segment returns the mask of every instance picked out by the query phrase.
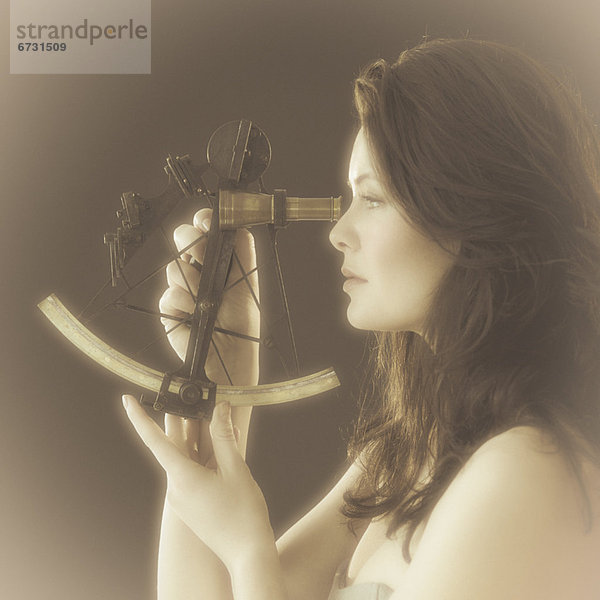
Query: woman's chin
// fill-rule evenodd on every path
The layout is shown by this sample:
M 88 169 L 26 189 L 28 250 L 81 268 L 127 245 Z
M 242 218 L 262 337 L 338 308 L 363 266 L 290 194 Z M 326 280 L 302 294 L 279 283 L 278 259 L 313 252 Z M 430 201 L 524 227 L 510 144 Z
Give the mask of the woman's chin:
M 377 329 L 376 324 L 374 320 L 371 315 L 362 311 L 353 310 L 351 303 L 347 311 L 347 318 L 350 325 L 354 328 L 360 330 L 372 330 Z
M 375 308 L 372 310 L 358 310 L 356 306 L 353 306 L 351 302 L 347 310 L 347 320 L 352 327 L 358 330 L 387 332 L 396 331 L 394 332 L 411 331 L 420 334 L 419 329 L 415 327 L 412 321 L 400 319 L 386 318 Z

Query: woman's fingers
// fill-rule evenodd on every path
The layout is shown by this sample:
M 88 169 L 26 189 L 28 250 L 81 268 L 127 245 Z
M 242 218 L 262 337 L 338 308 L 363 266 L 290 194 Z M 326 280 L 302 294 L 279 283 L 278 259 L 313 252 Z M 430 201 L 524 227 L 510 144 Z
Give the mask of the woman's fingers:
M 254 238 L 248 230 L 244 229 L 237 230 L 235 247 L 237 256 L 241 264 L 241 270 L 235 259 L 232 265 L 232 275 L 237 278 L 244 273 L 247 273 L 256 267 L 256 259 Z M 194 215 L 193 222 L 193 226 L 196 231 L 195 235 L 204 233 L 209 231 L 213 211 L 210 209 L 202 209 Z M 191 243 L 194 234 L 192 229 L 187 226 L 178 231 L 177 235 L 180 239 L 180 243 L 186 242 Z M 195 246 L 192 255 L 198 262 L 203 262 L 203 258 L 206 242 L 205 238 Z
M 199 463 L 206 466 L 208 454 L 206 458 L 201 456 L 199 451 L 201 435 L 202 435 L 201 427 L 202 419 L 184 418 L 166 412 L 164 421 L 165 425 L 165 433 L 178 447 L 185 455 Z M 207 431 L 204 436 L 209 437 Z
M 256 258 L 255 241 L 253 235 L 246 229 L 239 229 L 236 233 L 235 247 L 237 256 L 241 264 L 243 273 L 247 273 L 256 267 Z M 234 260 L 234 264 L 232 268 L 239 268 L 238 262 Z
M 207 236 L 210 226 L 213 213 L 212 209 L 201 209 L 194 215 L 193 225 L 183 224 L 177 227 L 174 232 L 174 237 L 177 248 L 180 252 L 187 249 L 181 258 L 184 263 L 189 263 L 192 257 L 199 263 L 203 263 L 207 240 Z M 255 243 L 252 235 L 247 229 L 239 229 L 236 236 L 236 255 L 242 265 L 238 265 L 235 259 L 232 268 L 233 274 L 238 278 L 242 273 L 247 273 L 256 267 Z
M 194 312 L 195 304 L 194 300 L 190 294 L 185 289 L 178 286 L 174 286 L 166 289 L 159 301 L 159 308 L 161 313 L 179 317 L 183 315 L 188 315 Z M 163 320 L 172 321 L 178 319 L 170 319 L 167 317 L 163 317 Z
M 183 418 L 166 412 L 164 421 L 165 423 L 165 433 L 178 447 L 183 453 L 198 463 L 209 468 L 215 467 L 209 430 L 209 420 L 203 419 Z
M 175 415 L 169 413 L 165 413 L 164 424 L 165 422 L 165 432 L 168 437 L 181 448 L 185 442 L 184 423 L 184 419 Z
M 191 313 L 194 309 L 194 303 L 192 298 L 186 291 L 176 285 L 175 287 L 166 289 L 159 302 L 159 311 L 163 314 L 172 316 L 177 318 L 161 317 L 161 321 L 167 332 L 169 342 L 183 362 L 185 359 L 189 338 L 189 327 L 182 319 L 188 319 Z
M 180 259 L 168 264 L 166 269 L 167 281 L 170 287 L 178 286 L 190 293 L 196 294 L 200 280 L 200 272 L 196 268 Z
M 167 332 L 169 341 L 183 362 L 185 358 L 189 339 L 189 326 L 180 319 L 188 319 L 195 308 L 195 301 L 190 291 L 198 288 L 200 274 L 195 268 L 182 261 L 168 263 L 167 269 L 167 277 L 169 286 L 160 299 L 159 304 L 159 311 L 164 315 L 170 315 L 176 318 L 161 317 L 161 321 Z
M 179 251 L 187 248 L 181 259 L 170 263 L 167 267 L 167 278 L 169 286 L 179 286 L 188 292 L 192 296 L 196 293 L 200 280 L 199 270 L 188 263 L 192 258 L 198 263 L 203 264 L 207 241 L 207 234 L 209 230 L 213 212 L 212 209 L 202 209 L 194 215 L 193 225 L 183 224 L 176 228 L 174 234 L 175 242 Z M 256 256 L 254 236 L 247 229 L 241 229 L 236 232 L 235 251 L 228 280 L 229 283 L 236 282 L 240 285 L 247 294 L 249 285 L 252 289 L 251 295 L 258 299 L 258 278 L 256 272 Z M 247 278 L 246 282 L 240 282 L 240 278 Z
M 128 417 L 138 435 L 153 454 L 168 476 L 184 484 L 191 475 L 190 468 L 195 465 L 193 476 L 198 483 L 208 482 L 211 470 L 207 469 L 198 469 L 199 465 L 195 461 L 191 461 L 185 449 L 181 449 L 146 413 L 133 395 L 123 395 L 122 400 Z M 210 433 L 216 465 L 221 472 L 228 473 L 248 469 L 238 449 L 236 436 L 231 419 L 231 411 L 229 403 L 218 402 L 214 410 L 213 417 L 210 424 Z M 175 421 L 169 421 L 168 428 L 177 427 Z M 198 427 L 202 426 L 200 421 Z
M 133 396 L 129 395 L 123 395 L 123 403 L 128 417 L 137 433 L 147 447 L 149 448 L 163 468 L 170 475 L 175 475 L 183 470 L 187 465 L 187 459 L 178 448 L 176 444 L 170 440 L 157 424 L 149 417 Z
M 207 207 L 196 212 L 193 218 L 193 225 L 200 231 L 204 232 L 208 232 L 210 228 L 213 211 Z
M 232 472 L 239 469 L 245 463 L 239 451 L 233 424 L 231 418 L 231 408 L 228 402 L 218 402 L 214 409 L 210 425 L 210 433 L 212 441 L 214 455 L 219 469 L 224 472 Z
M 207 234 L 209 230 L 212 216 L 212 209 L 205 208 L 197 212 L 194 216 L 194 225 L 186 224 L 181 225 L 175 229 L 174 234 L 175 243 L 179 252 L 185 251 L 180 257 L 186 262 L 190 262 L 190 257 L 201 263 L 203 262 L 207 239 Z
M 207 240 L 207 232 L 201 231 L 189 224 L 182 224 L 177 227 L 174 232 L 174 240 L 179 252 L 183 252 L 182 257 L 188 263 L 191 256 L 202 264 Z
M 198 459 L 200 463 L 210 467 L 214 467 L 214 461 L 212 444 L 209 431 L 210 422 L 205 419 L 201 419 L 196 426 L 198 430 L 196 438 L 198 442 L 197 445 Z

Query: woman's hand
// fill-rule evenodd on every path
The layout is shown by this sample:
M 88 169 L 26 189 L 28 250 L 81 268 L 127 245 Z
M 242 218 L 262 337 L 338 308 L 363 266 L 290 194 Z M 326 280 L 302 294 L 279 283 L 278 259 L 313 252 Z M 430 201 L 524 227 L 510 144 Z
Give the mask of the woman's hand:
M 192 224 L 182 224 L 174 231 L 174 238 L 178 251 L 188 248 L 179 260 L 169 263 L 166 270 L 168 286 L 159 301 L 159 310 L 163 314 L 186 319 L 193 312 L 195 304 L 191 291 L 196 294 L 200 279 L 200 271 L 191 264 L 192 259 L 199 264 L 203 263 L 212 213 L 212 209 L 202 209 L 195 214 Z M 260 333 L 260 317 L 257 304 L 259 294 L 257 272 L 253 272 L 244 280 L 240 280 L 244 273 L 248 273 L 256 267 L 256 256 L 253 236 L 246 230 L 238 230 L 236 237 L 235 251 L 240 263 L 234 258 L 228 277 L 226 287 L 240 281 L 225 292 L 216 322 L 217 326 L 258 338 Z M 258 384 L 258 343 L 216 332 L 212 335 L 215 344 L 210 346 L 205 368 L 208 378 L 218 384 L 253 385 Z M 170 414 L 165 414 L 165 432 L 185 455 L 202 465 L 214 467 L 214 459 L 207 421 L 181 418 Z M 169 342 L 183 362 L 188 344 L 190 329 L 176 320 L 163 317 L 162 322 L 168 335 Z M 232 408 L 234 422 L 241 432 L 238 445 L 244 457 L 251 409 L 247 407 Z M 220 358 L 215 351 L 215 345 L 219 350 Z
M 253 237 L 247 230 L 239 229 L 236 235 L 235 254 L 226 284 L 226 288 L 216 321 L 216 327 L 258 338 L 260 334 L 260 317 L 257 303 L 259 294 L 256 267 L 256 256 Z M 192 258 L 198 265 L 203 263 L 212 213 L 212 209 L 202 209 L 194 215 L 194 224 L 183 224 L 174 231 L 175 242 L 179 251 L 189 248 L 179 259 L 170 263 L 166 268 L 168 287 L 160 299 L 159 308 L 161 313 L 180 318 L 187 318 L 193 313 L 195 305 L 193 294 L 197 292 L 201 273 L 191 264 Z M 215 331 L 206 361 L 205 370 L 209 379 L 219 384 L 256 385 L 258 381 L 258 343 Z M 185 360 L 189 336 L 189 328 L 176 320 L 164 316 L 161 320 L 168 334 L 169 341 L 181 360 Z
M 132 395 L 122 398 L 127 414 L 139 436 L 152 452 L 167 474 L 167 502 L 179 517 L 222 561 L 232 575 L 257 557 L 268 556 L 275 551 L 273 535 L 264 498 L 238 449 L 229 403 L 217 403 L 210 426 L 214 461 L 206 466 L 199 464 L 190 454 L 191 448 L 183 448 L 173 439 L 165 434 L 155 422 L 148 416 Z

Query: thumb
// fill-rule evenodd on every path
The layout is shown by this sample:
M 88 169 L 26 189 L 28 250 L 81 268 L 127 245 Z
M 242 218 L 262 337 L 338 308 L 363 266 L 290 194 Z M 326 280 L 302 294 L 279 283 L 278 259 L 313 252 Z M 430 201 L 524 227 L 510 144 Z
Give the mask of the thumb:
M 232 470 L 238 468 L 240 464 L 245 464 L 237 446 L 237 442 L 234 428 L 231 418 L 231 408 L 229 402 L 218 402 L 214 409 L 210 425 L 210 433 L 212 441 L 214 455 L 219 469 L 224 470 Z

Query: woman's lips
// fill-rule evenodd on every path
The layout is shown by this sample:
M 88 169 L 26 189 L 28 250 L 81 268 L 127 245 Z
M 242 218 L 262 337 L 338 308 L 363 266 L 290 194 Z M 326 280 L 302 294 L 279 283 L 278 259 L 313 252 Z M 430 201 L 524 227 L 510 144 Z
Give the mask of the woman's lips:
M 367 280 L 361 278 L 356 275 L 351 271 L 345 268 L 342 268 L 342 273 L 346 280 L 343 285 L 343 290 L 346 291 L 366 282 Z
M 361 284 L 366 283 L 366 280 L 355 277 L 349 277 L 351 278 L 347 278 L 343 285 L 343 290 L 346 292 Z

